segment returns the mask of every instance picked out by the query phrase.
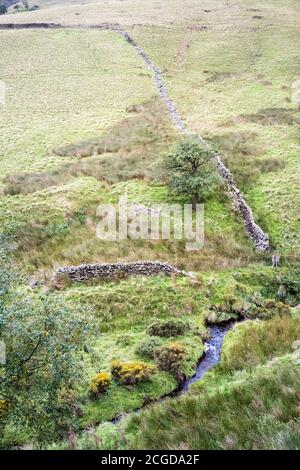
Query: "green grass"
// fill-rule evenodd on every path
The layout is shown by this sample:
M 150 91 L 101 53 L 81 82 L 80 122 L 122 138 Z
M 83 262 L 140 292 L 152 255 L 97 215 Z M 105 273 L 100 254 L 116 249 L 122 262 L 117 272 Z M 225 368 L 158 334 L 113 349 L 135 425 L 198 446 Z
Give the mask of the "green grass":
M 95 324 L 94 336 L 82 358 L 86 374 L 72 398 L 81 411 L 76 428 L 91 426 L 89 431 L 56 445 L 65 448 L 160 448 L 163 441 L 168 449 L 299 448 L 299 358 L 290 345 L 300 336 L 298 309 L 293 308 L 291 316 L 241 324 L 229 333 L 225 340 L 221 365 L 213 370 L 184 397 L 155 405 L 114 425 L 108 421 L 123 413 L 127 413 L 175 389 L 177 384 L 171 374 L 157 370 L 152 380 L 133 387 L 124 387 L 114 382 L 106 395 L 94 402 L 88 395 L 89 380 L 100 370 L 109 370 L 112 359 L 141 360 L 135 349 L 147 336 L 146 329 L 153 320 L 180 318 L 190 323 L 193 329 L 178 339 L 186 346 L 187 354 L 182 370 L 190 377 L 202 352 L 206 316 L 213 308 L 229 314 L 233 302 L 249 302 L 256 296 L 275 299 L 281 284 L 287 288 L 286 302 L 295 308 L 299 302 L 299 272 L 293 265 L 300 253 L 298 130 L 300 117 L 298 108 L 291 100 L 291 85 L 299 76 L 299 23 L 296 0 L 245 1 L 186 0 L 183 17 L 181 0 L 164 2 L 132 0 L 127 6 L 121 2 L 74 5 L 67 1 L 55 9 L 57 1 L 42 2 L 47 8 L 34 12 L 2 16 L 1 22 L 51 21 L 72 24 L 121 23 L 161 69 L 171 97 L 188 126 L 217 145 L 253 210 L 255 218 L 270 235 L 271 244 L 279 249 L 284 267 L 277 271 L 267 266 L 269 256 L 254 254 L 239 217 L 234 212 L 222 187 L 205 205 L 205 246 L 199 253 L 186 253 L 183 242 L 142 241 L 104 242 L 96 238 L 96 207 L 103 202 L 117 203 L 119 196 L 127 194 L 129 201 L 145 204 L 185 201 L 169 194 L 157 166 L 161 153 L 177 142 L 179 137 L 161 103 L 149 72 L 129 44 L 113 32 L 90 30 L 0 31 L 1 50 L 0 69 L 7 88 L 7 99 L 0 116 L 0 229 L 14 237 L 14 264 L 36 278 L 48 281 L 58 266 L 104 261 L 163 260 L 197 272 L 197 279 L 155 277 L 67 286 L 63 291 L 49 294 L 61 296 L 72 305 L 79 303 L 86 307 L 88 321 Z M 30 431 L 23 424 L 17 429 L 6 429 L 7 446 L 30 441 Z M 27 287 L 21 286 L 25 295 L 37 295 Z
M 276 298 L 279 283 L 284 282 L 288 289 L 291 302 L 293 298 L 292 292 L 299 292 L 299 285 L 293 286 L 298 276 L 284 271 L 275 279 L 271 270 L 262 269 L 260 273 L 249 269 L 248 274 L 253 283 L 247 283 L 247 273 L 242 270 L 238 274 L 234 271 L 215 275 L 213 282 L 210 274 L 204 275 L 196 284 L 191 280 L 182 278 L 170 279 L 165 277 L 137 278 L 88 286 L 67 287 L 61 294 L 69 302 L 86 306 L 87 312 L 92 312 L 93 321 L 96 320 L 95 339 L 91 345 L 91 349 L 85 358 L 87 375 L 87 382 L 82 387 L 79 403 L 83 411 L 82 423 L 86 425 L 108 420 L 119 414 L 141 407 L 145 400 L 158 398 L 176 388 L 176 383 L 169 374 L 160 372 L 155 375 L 152 382 L 128 389 L 114 384 L 107 396 L 100 398 L 98 402 L 86 401 L 88 381 L 99 370 L 109 370 L 112 361 L 118 359 L 126 361 L 142 359 L 136 352 L 137 346 L 147 338 L 147 327 L 155 320 L 177 318 L 189 323 L 193 329 L 176 339 L 185 345 L 188 353 L 183 365 L 183 370 L 187 377 L 193 375 L 196 364 L 203 351 L 203 344 L 201 340 L 206 334 L 205 318 L 208 311 L 219 302 L 219 294 L 225 304 L 226 299 L 245 300 L 260 292 L 263 298 Z M 265 362 L 290 350 L 292 342 L 300 337 L 299 317 L 275 318 L 267 322 L 245 322 L 229 333 L 225 342 L 221 368 L 221 378 L 232 371 L 242 369 Z M 162 342 L 167 343 L 171 340 L 165 338 Z
M 93 324 L 93 337 L 82 357 L 86 376 L 80 384 L 74 398 L 74 404 L 80 407 L 82 415 L 77 426 L 84 427 L 112 419 L 121 414 L 132 411 L 143 406 L 144 401 L 155 400 L 177 388 L 178 383 L 170 373 L 157 370 L 150 381 L 142 383 L 136 386 L 121 386 L 114 381 L 107 394 L 94 401 L 90 397 L 88 391 L 89 384 L 94 375 L 101 370 L 110 371 L 112 360 L 133 361 L 146 360 L 136 352 L 139 344 L 148 339 L 147 328 L 154 320 L 171 319 L 181 319 L 190 325 L 189 331 L 185 334 L 175 338 L 180 342 L 186 347 L 187 354 L 182 365 L 182 370 L 188 377 L 193 375 L 196 365 L 204 350 L 202 339 L 207 331 L 204 322 L 204 310 L 201 302 L 202 294 L 188 281 L 183 279 L 173 280 L 165 277 L 157 278 L 134 278 L 118 282 L 111 282 L 96 286 L 82 286 L 70 287 L 55 295 L 63 296 L 68 305 L 80 305 L 87 311 L 87 321 Z M 174 338 L 163 338 L 162 343 L 169 344 Z
M 5 48 L 3 57 L 4 79 L 7 85 L 8 94 L 3 116 L 6 124 L 1 137 L 3 197 L 0 218 L 1 228 L 24 240 L 18 246 L 15 258 L 29 272 L 44 276 L 45 271 L 51 275 L 54 266 L 87 262 L 146 259 L 160 259 L 173 262 L 189 269 L 197 270 L 212 266 L 217 267 L 245 265 L 252 252 L 250 245 L 243 232 L 241 221 L 232 213 L 229 202 L 222 191 L 206 203 L 206 245 L 197 256 L 185 252 L 183 243 L 126 242 L 118 244 L 106 244 L 96 238 L 96 208 L 100 202 L 117 202 L 117 196 L 127 193 L 129 200 L 146 204 L 173 201 L 160 180 L 156 164 L 162 152 L 177 140 L 178 136 L 155 93 L 151 77 L 133 51 L 115 34 L 108 32 L 67 30 L 63 31 L 26 31 L 0 32 Z M 70 227 L 68 220 L 74 208 L 83 213 L 86 222 Z M 35 56 L 34 66 L 28 69 L 28 54 Z M 16 42 L 20 45 L 9 57 L 9 51 Z M 80 188 L 80 198 L 76 195 L 73 188 Z M 88 155 L 81 159 L 77 154 Z
M 299 398 L 300 388 L 299 349 L 293 348 L 294 339 L 299 338 L 300 313 L 295 316 L 289 316 L 283 319 L 276 317 L 266 322 L 248 322 L 238 325 L 226 336 L 220 365 L 211 371 L 199 382 L 194 384 L 189 392 L 179 398 L 165 400 L 123 420 L 114 427 L 106 423 L 94 428 L 90 431 L 77 435 L 74 442 L 63 442 L 57 448 L 69 448 L 72 444 L 75 448 L 108 449 L 161 449 L 162 438 L 166 449 L 299 449 Z
M 1 177 L 13 173 L 46 171 L 61 164 L 61 159 L 55 156 L 54 151 L 58 147 L 94 137 L 98 135 L 125 117 L 128 105 L 141 103 L 152 97 L 154 90 L 152 83 L 147 76 L 139 73 L 144 71 L 139 60 L 132 52 L 123 48 L 121 39 L 111 32 L 100 33 L 101 37 L 99 42 L 99 31 L 30 31 L 0 32 L 3 53 L 1 57 L 2 80 L 6 82 L 7 92 L 6 104 L 3 110 L 2 118 L 5 125 L 1 132 Z
M 270 235 L 272 244 L 291 257 L 299 255 L 299 219 L 296 209 L 299 204 L 299 193 L 298 189 L 299 169 L 296 156 L 299 137 L 299 110 L 291 100 L 292 96 L 291 84 L 297 79 L 298 71 L 294 64 L 299 56 L 299 38 L 297 34 L 298 22 L 293 15 L 294 1 L 287 2 L 287 11 L 284 16 L 280 14 L 281 3 L 276 2 L 276 7 L 270 2 L 252 2 L 251 7 L 260 9 L 261 20 L 255 20 L 247 2 L 237 2 L 233 5 L 220 4 L 208 14 L 201 14 L 200 19 L 195 15 L 194 25 L 174 25 L 167 35 L 163 26 L 153 29 L 148 26 L 131 28 L 131 33 L 163 71 L 171 95 L 189 127 L 217 143 L 246 197 L 250 202 L 257 220 Z M 261 110 L 273 109 L 273 118 L 260 120 Z M 206 26 L 208 30 L 196 30 L 202 25 Z
M 163 438 L 165 449 L 267 449 L 278 448 L 280 435 L 288 430 L 293 435 L 292 444 L 288 445 L 284 441 L 280 445 L 284 448 L 299 449 L 298 433 L 299 429 L 299 414 L 298 407 L 300 378 L 299 369 L 295 364 L 296 359 L 292 356 L 285 356 L 273 363 L 258 369 L 250 373 L 245 373 L 210 392 L 202 389 L 199 395 L 188 396 L 180 400 L 169 401 L 157 407 L 147 410 L 143 414 L 132 419 L 128 426 L 129 448 L 159 449 Z

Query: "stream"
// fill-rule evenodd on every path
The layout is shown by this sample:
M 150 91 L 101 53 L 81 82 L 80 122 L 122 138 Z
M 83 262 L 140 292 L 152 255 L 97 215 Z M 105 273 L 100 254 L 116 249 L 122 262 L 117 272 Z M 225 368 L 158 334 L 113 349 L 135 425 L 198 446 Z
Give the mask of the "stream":
M 177 389 L 158 398 L 150 400 L 147 403 L 136 409 L 131 411 L 130 413 L 139 413 L 150 405 L 161 403 L 163 401 L 168 398 L 173 398 L 185 394 L 189 389 L 192 384 L 201 380 L 205 374 L 208 371 L 220 362 L 223 342 L 226 333 L 237 323 L 233 321 L 224 325 L 212 325 L 210 328 L 210 337 L 204 344 L 205 348 L 204 353 L 199 360 L 197 365 L 195 374 L 180 384 Z M 126 414 L 120 414 L 111 420 L 111 424 L 118 424 L 123 419 Z
M 200 380 L 204 375 L 209 370 L 220 362 L 222 346 L 224 338 L 226 334 L 233 325 L 234 323 L 232 322 L 226 325 L 213 325 L 211 328 L 211 335 L 209 339 L 205 342 L 205 352 L 204 356 L 200 359 L 194 376 L 186 380 L 180 387 L 179 394 L 182 394 L 188 391 L 190 385 Z

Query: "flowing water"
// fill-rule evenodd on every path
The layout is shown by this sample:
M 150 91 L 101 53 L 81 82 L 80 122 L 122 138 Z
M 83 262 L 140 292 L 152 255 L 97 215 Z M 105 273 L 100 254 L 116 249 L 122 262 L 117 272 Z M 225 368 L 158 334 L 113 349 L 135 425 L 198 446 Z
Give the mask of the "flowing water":
M 184 382 L 180 388 L 180 394 L 186 392 L 192 383 L 199 381 L 205 373 L 220 362 L 222 346 L 224 337 L 230 328 L 232 327 L 233 323 L 228 324 L 219 326 L 215 325 L 211 327 L 211 334 L 210 338 L 206 341 L 205 346 L 205 355 L 201 358 L 197 367 L 195 375 L 189 379 Z

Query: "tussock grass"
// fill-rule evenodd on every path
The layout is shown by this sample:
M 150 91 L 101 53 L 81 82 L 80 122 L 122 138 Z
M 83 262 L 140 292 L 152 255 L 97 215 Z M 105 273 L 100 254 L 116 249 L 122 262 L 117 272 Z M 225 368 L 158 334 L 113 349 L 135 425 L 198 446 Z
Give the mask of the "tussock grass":
M 272 172 L 277 172 L 285 167 L 285 162 L 283 159 L 267 157 L 262 158 L 268 149 L 266 143 L 260 139 L 257 132 L 241 130 L 241 132 L 230 132 L 214 136 L 210 139 L 219 148 L 226 165 L 234 175 L 238 187 L 242 190 L 246 190 L 254 186 L 261 175 Z
M 240 370 L 253 367 L 259 364 L 262 364 L 273 358 L 284 354 L 291 351 L 291 346 L 293 342 L 300 339 L 300 316 L 298 315 L 294 318 L 289 316 L 281 317 L 275 317 L 269 320 L 263 321 L 247 321 L 243 324 L 238 325 L 234 330 L 230 332 L 224 343 L 222 355 L 222 372 L 226 373 L 235 370 Z
M 294 125 L 299 125 L 300 121 L 299 116 L 298 118 L 296 114 L 298 109 L 282 108 L 268 108 L 266 109 L 262 109 L 258 110 L 255 114 L 244 115 L 240 116 L 247 121 L 251 123 L 255 123 L 266 126 L 275 125 L 273 126 L 281 125 L 285 125 L 289 126 Z
M 157 170 L 154 164 L 161 152 L 165 149 L 178 137 L 170 122 L 165 110 L 156 98 L 139 106 L 134 106 L 127 111 L 134 115 L 119 122 L 106 132 L 104 136 L 93 140 L 63 147 L 55 151 L 59 156 L 90 157 L 83 160 L 75 158 L 73 162 L 63 163 L 49 172 L 10 174 L 3 179 L 3 191 L 5 195 L 28 194 L 53 186 L 59 186 L 82 176 L 89 176 L 106 181 L 111 184 L 132 179 L 152 179 Z
M 138 106 L 131 106 L 127 107 L 126 111 L 134 116 L 127 118 L 113 126 L 102 138 L 96 138 L 62 147 L 54 151 L 60 156 L 73 156 L 84 157 L 106 153 L 115 153 L 121 151 L 128 153 L 136 147 L 141 146 L 145 147 L 155 143 L 160 145 L 171 140 L 176 134 L 167 116 L 166 111 L 157 98 Z
M 298 369 L 288 357 L 262 368 L 258 368 L 252 375 L 246 374 L 229 383 L 224 387 L 217 388 L 211 393 L 202 391 L 201 395 L 183 398 L 179 400 L 173 400 L 146 411 L 132 419 L 127 428 L 129 440 L 127 447 L 134 449 L 140 448 L 153 449 L 159 449 L 163 440 L 165 449 L 269 449 L 273 447 L 281 432 L 286 431 L 288 423 L 291 436 L 290 440 L 286 439 L 283 444 L 284 448 L 298 449 L 297 433 L 300 425 L 297 421 L 299 414 L 298 405 L 300 385 L 300 375 Z

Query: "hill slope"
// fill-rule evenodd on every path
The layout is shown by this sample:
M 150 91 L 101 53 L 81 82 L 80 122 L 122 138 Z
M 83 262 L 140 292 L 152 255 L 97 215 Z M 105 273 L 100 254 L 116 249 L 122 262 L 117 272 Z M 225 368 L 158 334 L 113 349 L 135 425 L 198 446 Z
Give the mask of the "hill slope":
M 57 345 L 56 326 L 63 336 L 65 328 L 47 317 L 48 302 L 57 305 L 71 323 L 78 317 L 88 330 L 75 360 L 76 377 L 68 394 L 62 386 L 54 414 L 49 416 L 47 405 L 52 404 L 48 392 L 53 362 L 19 383 L 11 383 L 13 407 L 0 400 L 1 432 L 0 446 L 7 448 L 29 443 L 33 446 L 70 448 L 159 448 L 163 438 L 168 449 L 263 448 L 299 448 L 299 370 L 297 346 L 300 334 L 299 297 L 300 218 L 299 105 L 295 91 L 300 75 L 300 48 L 298 0 L 184 1 L 128 0 L 87 3 L 40 1 L 44 8 L 34 12 L 3 15 L 0 20 L 0 70 L 6 93 L 0 116 L 0 223 L 1 241 L 6 238 L 12 265 L 0 254 L 1 308 L 15 320 L 22 339 L 16 346 L 39 345 L 33 360 L 35 365 Z M 184 240 L 100 240 L 96 234 L 98 204 L 116 204 L 125 193 L 129 201 L 147 208 L 153 204 L 176 203 L 182 206 L 190 200 L 168 192 L 166 175 L 161 175 L 161 155 L 179 142 L 182 136 L 170 118 L 150 70 L 128 41 L 114 31 L 83 26 L 120 24 L 141 47 L 160 70 L 169 95 L 185 125 L 218 148 L 258 222 L 282 257 L 280 269 L 271 268 L 271 254 L 257 254 L 246 236 L 240 215 L 234 209 L 222 183 L 205 202 L 205 242 L 202 251 L 186 252 Z M 119 278 L 101 282 L 55 284 L 52 274 L 59 267 L 91 263 L 158 259 L 195 273 L 191 276 Z M 209 335 L 209 324 L 245 318 L 249 320 L 235 326 L 225 339 L 220 365 L 183 396 L 147 408 L 147 404 L 177 389 L 180 381 L 193 374 Z M 115 375 L 107 393 L 96 398 L 90 394 L 91 381 L 99 371 L 110 374 L 113 360 L 125 362 L 125 368 L 138 370 L 141 361 L 153 367 L 150 379 L 129 385 Z M 165 353 L 184 351 L 184 361 L 166 370 L 161 368 L 156 347 Z M 57 23 L 69 27 L 43 30 L 31 27 L 35 23 Z M 7 266 L 21 275 L 6 287 Z M 31 25 L 23 29 L 1 29 L 1 24 Z M 115 425 L 109 422 L 124 412 L 131 415 Z M 72 350 L 79 333 L 64 338 Z M 169 330 L 165 336 L 151 335 L 151 331 Z M 41 396 L 38 386 L 44 379 L 47 385 Z M 145 405 L 145 409 L 138 416 L 131 412 Z M 13 353 L 16 341 L 6 346 Z M 69 421 L 63 411 L 68 410 L 73 418 Z M 82 432 L 88 426 L 96 431 Z M 14 396 L 21 397 L 21 408 Z M 8 323 L 6 333 L 12 334 Z

